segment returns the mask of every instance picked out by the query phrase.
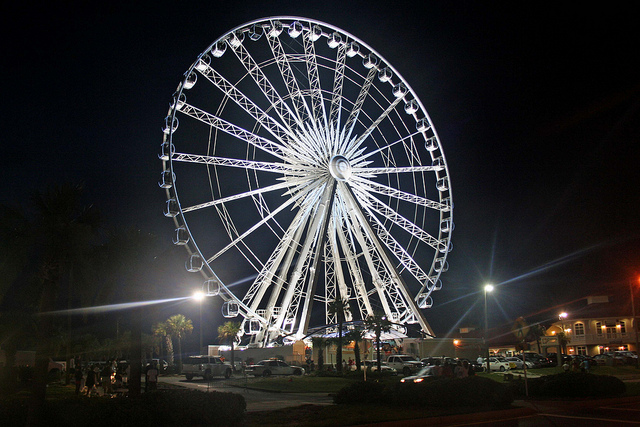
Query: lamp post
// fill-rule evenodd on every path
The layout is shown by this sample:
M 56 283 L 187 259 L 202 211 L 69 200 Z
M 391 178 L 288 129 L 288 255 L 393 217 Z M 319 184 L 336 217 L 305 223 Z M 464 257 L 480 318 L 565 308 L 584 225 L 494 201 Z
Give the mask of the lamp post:
M 640 360 L 639 337 L 639 326 L 637 321 L 635 308 L 634 297 L 633 280 L 629 280 L 629 285 L 631 300 L 632 309 L 633 325 L 635 333 L 635 349 L 637 357 L 636 360 L 636 368 L 640 368 Z M 640 284 L 640 277 L 637 279 Z
M 488 325 L 487 302 L 487 294 L 494 290 L 494 286 L 490 284 L 484 285 L 484 322 L 485 320 L 484 329 L 484 338 L 485 352 L 487 373 L 490 373 L 489 348 L 488 341 Z
M 567 312 L 563 312 L 559 314 L 559 321 L 561 322 L 561 326 L 562 330 L 561 329 L 562 337 L 561 335 L 557 335 L 557 342 L 558 346 L 557 357 L 557 362 L 559 367 L 562 368 L 563 363 L 562 362 L 562 352 L 561 339 L 565 338 L 564 337 L 565 331 L 563 320 L 567 317 Z
M 192 298 L 199 303 L 199 353 L 203 352 L 202 351 L 203 345 L 203 336 L 202 313 L 202 303 L 204 299 L 205 295 L 202 291 L 197 291 L 193 294 Z

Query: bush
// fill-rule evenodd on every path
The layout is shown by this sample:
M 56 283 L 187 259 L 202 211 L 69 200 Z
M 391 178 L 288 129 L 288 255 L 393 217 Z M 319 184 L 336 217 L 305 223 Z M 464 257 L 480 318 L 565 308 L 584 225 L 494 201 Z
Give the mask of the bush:
M 513 400 L 512 392 L 507 386 L 486 378 L 474 376 L 462 379 L 440 378 L 431 378 L 419 383 L 396 383 L 389 386 L 376 382 L 358 382 L 341 389 L 334 398 L 334 402 L 340 404 L 355 404 L 362 403 L 385 404 L 402 407 L 476 407 L 481 406 L 488 407 L 502 407 L 510 405 Z
M 46 425 L 83 426 L 102 427 L 123 426 L 198 425 L 239 426 L 243 422 L 246 405 L 244 397 L 238 394 L 218 392 L 210 392 L 206 393 L 194 390 L 163 390 L 161 391 L 145 393 L 138 397 L 127 397 L 110 399 L 104 398 L 74 398 L 46 402 L 44 410 Z M 22 408 L 6 407 L 0 414 L 6 416 L 7 425 L 26 425 L 26 411 Z M 24 402 L 16 401 L 11 406 L 24 404 Z
M 616 377 L 578 372 L 569 372 L 545 376 L 528 380 L 528 391 L 530 397 L 614 397 L 624 394 L 626 390 L 626 384 Z M 521 395 L 525 395 L 525 388 L 524 381 L 518 381 L 513 383 L 517 393 Z

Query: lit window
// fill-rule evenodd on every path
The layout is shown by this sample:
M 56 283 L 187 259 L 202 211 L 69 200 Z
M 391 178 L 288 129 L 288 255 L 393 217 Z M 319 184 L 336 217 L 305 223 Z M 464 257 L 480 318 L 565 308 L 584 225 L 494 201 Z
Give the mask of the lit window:
M 575 335 L 584 335 L 585 333 L 584 324 L 579 322 L 580 323 L 575 323 L 574 327 Z
M 626 326 L 624 321 L 620 321 L 618 325 L 617 326 L 618 331 L 623 334 L 626 333 Z

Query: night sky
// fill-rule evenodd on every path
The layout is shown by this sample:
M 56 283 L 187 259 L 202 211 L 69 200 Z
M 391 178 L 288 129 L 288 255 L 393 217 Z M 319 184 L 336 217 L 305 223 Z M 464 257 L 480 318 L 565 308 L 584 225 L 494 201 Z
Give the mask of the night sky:
M 174 224 L 162 216 L 165 194 L 157 185 L 162 165 L 157 156 L 162 138 L 161 127 L 172 95 L 181 77 L 200 52 L 223 33 L 249 20 L 276 15 L 302 16 L 327 22 L 355 35 L 376 50 L 398 70 L 422 100 L 438 132 L 448 162 L 453 191 L 455 227 L 449 272 L 442 276 L 443 289 L 434 296 L 434 307 L 426 312 L 427 319 L 441 336 L 459 321 L 465 325 L 479 322 L 482 314 L 481 285 L 488 282 L 499 285 L 491 300 L 491 323 L 508 323 L 520 315 L 532 320 L 554 319 L 561 304 L 594 293 L 628 292 L 627 279 L 640 271 L 640 172 L 640 77 L 637 66 L 640 49 L 636 18 L 627 6 L 601 4 L 596 8 L 578 8 L 556 2 L 512 3 L 500 7 L 479 2 L 445 2 L 357 1 L 290 2 L 62 2 L 45 6 L 20 1 L 21 6 L 2 6 L 3 66 L 2 140 L 4 185 L 0 203 L 25 204 L 31 191 L 57 182 L 85 182 L 88 198 L 104 212 L 112 225 L 130 225 L 156 234 L 169 243 Z M 159 294 L 177 296 L 194 283 L 159 283 Z

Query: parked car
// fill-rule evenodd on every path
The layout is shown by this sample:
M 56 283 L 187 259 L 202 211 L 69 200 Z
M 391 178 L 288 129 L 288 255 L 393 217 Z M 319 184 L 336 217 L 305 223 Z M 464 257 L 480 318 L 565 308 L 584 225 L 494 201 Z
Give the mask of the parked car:
M 374 373 L 378 368 L 377 365 L 377 360 L 366 360 L 362 362 L 363 367 Z M 388 373 L 392 375 L 397 375 L 398 371 L 395 369 L 391 367 L 385 362 L 380 362 L 381 368 L 381 372 L 384 373 Z
M 490 365 L 490 369 L 493 373 L 493 371 L 497 371 L 504 372 L 510 369 L 510 367 L 509 362 L 504 359 L 506 358 L 500 357 L 490 357 L 489 359 Z M 486 363 L 485 366 L 486 368 Z
M 631 351 L 627 351 L 619 350 L 620 351 L 615 351 L 614 354 L 615 354 L 623 359 L 625 364 L 635 365 L 636 364 L 638 359 L 638 355 L 635 353 Z
M 218 356 L 204 356 L 193 356 L 183 359 L 182 373 L 186 376 L 186 379 L 190 381 L 196 376 L 200 376 L 207 380 L 209 380 L 216 376 L 223 376 L 228 379 L 232 374 L 232 368 L 230 364 L 225 362 Z
M 402 383 L 408 382 L 412 382 L 417 383 L 424 381 L 425 379 L 435 377 L 434 366 L 428 366 L 424 367 L 414 375 L 405 377 L 401 379 Z
M 510 368 L 513 369 L 523 369 L 526 363 L 527 369 L 531 369 L 535 367 L 535 363 L 531 361 L 523 361 L 522 358 L 516 357 L 506 357 L 505 360 L 510 363 Z
M 247 366 L 246 371 L 250 375 L 267 377 L 273 375 L 302 375 L 305 373 L 305 369 L 299 366 L 292 366 L 280 360 L 274 359 L 258 361 L 256 364 Z
M 387 364 L 391 367 L 395 369 L 399 372 L 406 376 L 416 372 L 422 368 L 423 366 L 422 362 L 412 355 L 390 355 L 387 360 Z

